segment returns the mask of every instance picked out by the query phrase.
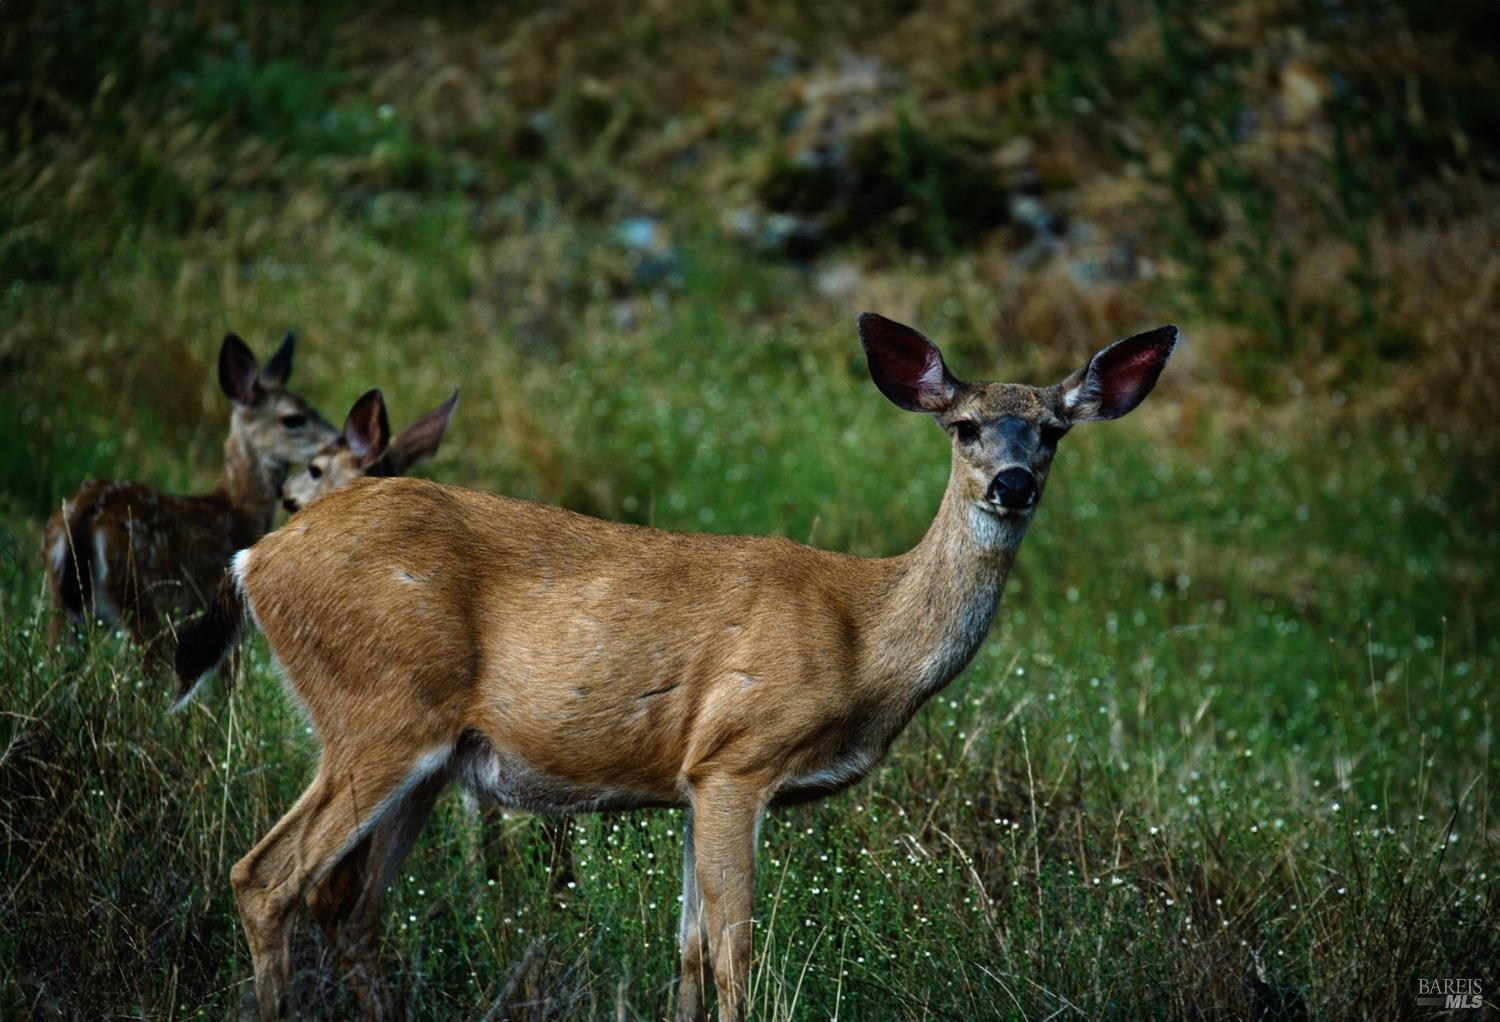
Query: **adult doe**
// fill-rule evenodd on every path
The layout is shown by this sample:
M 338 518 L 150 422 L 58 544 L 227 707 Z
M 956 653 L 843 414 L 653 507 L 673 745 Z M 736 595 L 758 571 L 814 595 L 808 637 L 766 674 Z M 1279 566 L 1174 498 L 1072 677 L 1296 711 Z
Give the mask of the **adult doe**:
M 553 812 L 679 807 L 687 810 L 678 1019 L 704 1018 L 704 978 L 712 974 L 723 1019 L 746 1014 L 757 826 L 768 806 L 820 798 L 865 776 L 921 705 L 968 664 L 986 635 L 1060 438 L 1075 422 L 1123 416 L 1150 392 L 1175 346 L 1176 328 L 1167 326 L 1111 344 L 1058 386 L 961 382 L 949 373 L 936 347 L 911 328 L 865 313 L 858 324 L 874 382 L 899 407 L 932 415 L 952 438 L 950 478 L 935 520 L 915 549 L 890 559 L 866 559 L 813 549 L 781 539 L 673 533 L 595 520 L 565 510 L 409 479 L 360 481 L 325 498 L 236 558 L 214 604 L 177 663 L 188 687 L 232 644 L 247 605 L 319 732 L 323 753 L 315 778 L 298 802 L 232 870 L 232 883 L 251 952 L 260 1014 L 277 1015 L 289 980 L 289 923 L 303 895 L 325 930 L 333 932 L 368 1013 L 386 1009 L 375 963 L 379 897 L 443 788 L 452 780 L 510 806 Z
M 159 658 L 163 617 L 176 617 L 207 604 L 233 552 L 252 543 L 270 528 L 280 488 L 291 465 L 307 460 L 337 434 L 305 399 L 284 387 L 291 371 L 295 339 L 291 332 L 262 369 L 245 343 L 233 333 L 225 336 L 217 359 L 220 388 L 234 404 L 219 483 L 209 494 L 171 497 L 136 482 L 89 481 L 67 499 L 47 524 L 43 552 L 53 611 L 49 628 L 54 644 L 67 615 L 92 615 L 123 626 L 147 651 L 148 662 Z
M 305 469 L 285 481 L 281 489 L 283 505 L 288 512 L 296 512 L 318 498 L 359 478 L 401 476 L 436 453 L 458 401 L 457 390 L 441 405 L 419 417 L 392 440 L 385 403 L 380 389 L 373 388 L 360 396 L 351 408 L 340 434 L 313 457 Z

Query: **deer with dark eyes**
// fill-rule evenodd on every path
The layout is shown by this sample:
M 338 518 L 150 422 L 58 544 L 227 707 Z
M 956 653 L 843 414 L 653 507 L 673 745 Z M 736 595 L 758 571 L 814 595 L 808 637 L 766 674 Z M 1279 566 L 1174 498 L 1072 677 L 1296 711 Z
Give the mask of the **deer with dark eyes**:
M 744 1019 L 751 959 L 757 827 L 768 808 L 829 796 L 855 783 L 882 757 L 919 708 L 970 663 L 990 628 L 1008 575 L 1046 486 L 1057 443 L 1076 423 L 1124 416 L 1150 393 L 1174 348 L 1177 330 L 1168 326 L 1116 342 L 1054 386 L 962 382 L 949 372 L 936 346 L 909 327 L 866 313 L 858 325 L 875 384 L 898 407 L 932 416 L 952 438 L 949 482 L 928 533 L 911 551 L 889 558 L 858 558 L 773 538 L 683 534 L 597 520 L 565 510 L 412 479 L 362 479 L 314 503 L 284 528 L 238 554 L 207 616 L 183 642 L 177 665 L 185 696 L 233 643 L 249 608 L 318 732 L 323 751 L 316 775 L 300 800 L 233 869 L 231 878 L 254 967 L 257 1008 L 264 1019 L 279 1014 L 290 977 L 290 922 L 303 898 L 338 943 L 367 1013 L 389 1010 L 377 967 L 380 897 L 443 789 L 452 782 L 504 805 L 552 813 L 675 807 L 686 811 L 678 1020 L 704 1019 L 706 985 L 716 986 L 721 1019 Z
M 305 469 L 285 481 L 281 489 L 283 505 L 288 512 L 299 511 L 313 501 L 360 478 L 400 476 L 435 455 L 458 402 L 458 390 L 439 406 L 419 417 L 392 440 L 383 393 L 377 388 L 372 388 L 360 397 L 351 408 L 340 433 L 312 458 Z
M 225 335 L 218 357 L 218 381 L 233 407 L 220 480 L 212 492 L 190 496 L 171 496 L 138 482 L 90 481 L 68 497 L 47 524 L 43 553 L 53 611 L 49 629 L 54 645 L 67 618 L 89 615 L 123 627 L 145 650 L 148 664 L 155 666 L 165 655 L 166 621 L 202 608 L 213 593 L 230 555 L 261 537 L 272 525 L 280 488 L 291 466 L 305 461 L 336 436 L 335 431 L 303 397 L 285 388 L 291 372 L 295 338 L 290 332 L 262 368 L 247 345 L 235 334 Z

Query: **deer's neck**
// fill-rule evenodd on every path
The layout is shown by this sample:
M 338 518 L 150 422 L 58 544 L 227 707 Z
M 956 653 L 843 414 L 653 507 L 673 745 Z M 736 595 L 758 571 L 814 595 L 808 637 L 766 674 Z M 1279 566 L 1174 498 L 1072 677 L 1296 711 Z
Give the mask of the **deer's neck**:
M 224 449 L 224 466 L 216 492 L 225 497 L 243 527 L 252 539 L 269 531 L 288 467 L 281 462 L 263 457 L 240 430 L 232 427 Z
M 871 673 L 893 689 L 889 705 L 901 706 L 907 716 L 961 672 L 977 652 L 993 622 L 1007 578 L 1026 528 L 1027 518 L 1000 518 L 980 509 L 958 493 L 956 470 L 933 524 L 919 544 L 908 553 L 889 562 L 893 574 L 866 648 L 873 658 Z

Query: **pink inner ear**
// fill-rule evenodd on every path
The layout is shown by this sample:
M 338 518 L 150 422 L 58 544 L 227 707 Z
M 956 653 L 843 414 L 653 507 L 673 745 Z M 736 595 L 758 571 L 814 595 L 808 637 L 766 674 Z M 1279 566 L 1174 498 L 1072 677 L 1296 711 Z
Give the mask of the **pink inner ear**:
M 1132 391 L 1142 383 L 1142 377 L 1158 365 L 1164 356 L 1164 352 L 1156 345 L 1129 354 L 1121 361 L 1104 369 L 1103 390 L 1108 395 L 1113 396 Z
M 916 330 L 874 314 L 866 313 L 859 318 L 860 334 L 870 362 L 871 375 L 882 392 L 897 405 L 912 410 L 938 410 L 951 398 L 951 382 L 938 349 Z
M 1097 387 L 1098 407 L 1092 417 L 1107 419 L 1116 418 L 1129 412 L 1149 394 L 1175 347 L 1178 330 L 1173 326 L 1167 326 L 1116 342 L 1095 356 L 1087 369 L 1090 385 Z
M 362 462 L 369 463 L 383 454 L 389 438 L 389 429 L 382 397 L 376 388 L 362 396 L 351 410 L 344 426 L 343 435 L 350 448 Z

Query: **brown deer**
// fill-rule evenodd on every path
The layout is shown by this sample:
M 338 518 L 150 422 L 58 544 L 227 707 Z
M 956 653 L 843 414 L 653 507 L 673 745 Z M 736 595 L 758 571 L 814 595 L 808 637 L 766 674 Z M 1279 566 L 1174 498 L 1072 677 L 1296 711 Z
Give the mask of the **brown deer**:
M 67 615 L 93 615 L 109 623 L 122 625 L 145 649 L 148 664 L 160 662 L 163 621 L 206 605 L 234 552 L 255 541 L 271 527 L 280 488 L 291 465 L 306 460 L 335 436 L 333 428 L 300 396 L 286 389 L 296 340 L 290 332 L 263 369 L 245 343 L 233 333 L 225 336 L 218 357 L 218 383 L 233 405 L 221 479 L 213 491 L 197 496 L 169 496 L 136 482 L 89 481 L 67 499 L 47 524 L 43 554 L 53 610 L 49 629 L 54 645 Z
M 282 504 L 289 513 L 298 511 L 316 499 L 359 478 L 401 476 L 436 453 L 458 401 L 457 390 L 441 405 L 418 418 L 392 440 L 383 395 L 377 387 L 362 394 L 351 408 L 340 434 L 313 457 L 304 470 L 286 480 L 281 489 Z
M 369 1014 L 387 1010 L 375 963 L 380 895 L 443 789 L 451 780 L 506 805 L 558 813 L 678 806 L 687 810 L 678 1019 L 704 1019 L 704 976 L 713 975 L 722 1019 L 740 1020 L 746 1012 L 757 828 L 767 807 L 819 798 L 851 786 L 871 769 L 922 704 L 965 668 L 989 630 L 1016 553 L 1040 498 L 1058 440 L 1076 422 L 1121 417 L 1149 394 L 1176 344 L 1170 325 L 1114 343 L 1054 387 L 960 382 L 948 372 L 937 348 L 912 328 L 867 313 L 858 322 L 873 381 L 899 407 L 932 415 L 952 438 L 951 475 L 935 520 L 915 549 L 888 559 L 866 559 L 808 548 L 783 539 L 674 533 L 596 520 L 561 509 L 409 479 L 359 481 L 327 497 L 236 558 L 205 619 L 179 649 L 178 676 L 189 687 L 231 646 L 248 606 L 319 732 L 323 752 L 317 774 L 299 801 L 233 869 L 231 879 L 252 956 L 260 1016 L 278 1015 L 289 978 L 289 930 L 303 894 L 325 930 L 341 931 L 341 954 Z

